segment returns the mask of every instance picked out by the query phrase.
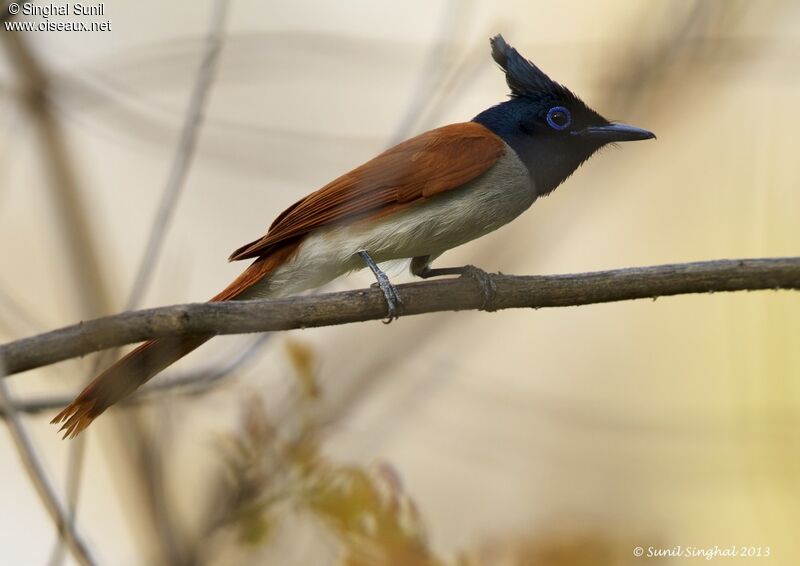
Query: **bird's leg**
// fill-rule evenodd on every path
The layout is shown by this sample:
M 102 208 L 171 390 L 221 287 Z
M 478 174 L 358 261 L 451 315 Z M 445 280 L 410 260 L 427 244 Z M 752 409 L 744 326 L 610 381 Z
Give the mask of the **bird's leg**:
M 414 275 L 424 279 L 441 276 L 450 275 L 459 275 L 462 277 L 469 277 L 476 281 L 482 297 L 482 302 L 481 309 L 487 311 L 494 311 L 494 301 L 496 294 L 496 285 L 488 273 L 483 270 L 472 265 L 467 265 L 459 267 L 443 268 L 430 268 L 430 256 L 420 256 L 412 259 L 411 266 L 411 273 Z
M 402 312 L 403 304 L 402 300 L 396 288 L 391 282 L 386 274 L 381 270 L 373 259 L 365 249 L 357 253 L 362 260 L 372 271 L 377 281 L 377 284 L 383 293 L 387 304 L 387 320 L 382 321 L 386 324 L 390 324 L 393 320 L 398 319 Z

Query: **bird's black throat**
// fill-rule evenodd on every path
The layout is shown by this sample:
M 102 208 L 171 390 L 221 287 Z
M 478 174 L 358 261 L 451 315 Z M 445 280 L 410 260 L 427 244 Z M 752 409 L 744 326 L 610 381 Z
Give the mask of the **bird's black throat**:
M 540 105 L 527 99 L 515 98 L 492 107 L 477 115 L 473 121 L 481 124 L 505 141 L 516 153 L 527 169 L 539 197 L 551 192 L 565 180 L 585 161 L 602 146 L 602 142 L 561 134 L 554 134 L 542 123 Z

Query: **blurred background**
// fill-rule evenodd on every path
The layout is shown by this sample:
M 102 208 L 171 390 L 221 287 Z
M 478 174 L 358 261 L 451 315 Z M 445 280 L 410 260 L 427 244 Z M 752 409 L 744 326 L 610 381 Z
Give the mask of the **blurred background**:
M 797 255 L 800 241 L 800 168 L 795 140 L 800 117 L 800 4 L 789 0 L 439 1 L 374 2 L 106 0 L 103 16 L 50 16 L 49 21 L 111 21 L 110 32 L 0 32 L 0 341 L 8 341 L 123 309 L 205 300 L 226 285 L 245 266 L 224 261 L 233 249 L 259 236 L 284 207 L 402 139 L 438 125 L 467 120 L 508 94 L 502 74 L 491 61 L 487 39 L 498 32 L 556 80 L 564 83 L 605 116 L 653 130 L 659 140 L 603 151 L 511 225 L 442 256 L 437 265 L 476 264 L 490 272 L 546 274 L 723 258 Z M 41 464 L 95 558 L 101 564 L 683 564 L 685 559 L 633 558 L 633 547 L 768 547 L 770 564 L 799 564 L 800 478 L 800 295 L 788 291 L 688 296 L 551 310 L 445 313 L 271 335 L 218 338 L 160 376 L 132 402 L 103 416 L 77 441 L 63 442 L 48 421 L 112 354 L 85 357 L 7 379 Z M 0 433 L 0 547 L 5 564 L 75 564 L 33 488 L 5 426 Z M 372 278 L 363 272 L 333 283 L 329 291 L 367 286 Z M 42 22 L 44 17 L 18 15 L 16 21 Z M 714 563 L 741 563 L 745 558 L 714 558 Z

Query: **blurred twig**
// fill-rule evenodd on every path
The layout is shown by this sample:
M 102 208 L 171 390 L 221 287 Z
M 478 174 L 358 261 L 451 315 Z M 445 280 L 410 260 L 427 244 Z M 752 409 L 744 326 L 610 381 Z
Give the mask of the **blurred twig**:
M 756 8 L 745 0 L 694 0 L 680 5 L 664 4 L 657 10 L 648 5 L 642 5 L 641 16 L 629 29 L 635 31 L 629 41 L 636 49 L 626 48 L 626 55 L 612 66 L 594 65 L 604 70 L 599 82 L 600 90 L 606 94 L 596 99 L 606 112 L 630 112 L 637 104 L 642 114 L 646 105 L 648 114 L 653 115 L 659 107 L 663 110 L 682 105 L 684 97 L 674 95 L 674 81 L 689 82 L 694 75 L 707 72 L 714 61 L 733 61 L 741 65 L 748 58 L 731 56 L 734 48 L 746 46 L 756 55 L 772 44 L 768 41 L 754 40 L 749 37 L 731 37 L 731 33 L 748 20 L 744 16 L 748 9 L 758 10 L 760 18 L 778 19 L 789 4 L 777 2 L 760 5 Z
M 125 401 L 123 405 L 137 405 L 148 402 L 153 398 L 167 392 L 190 396 L 203 394 L 213 388 L 250 362 L 261 349 L 270 336 L 266 334 L 259 337 L 239 353 L 221 364 L 202 367 L 192 371 L 168 377 L 158 381 L 148 383 Z M 14 400 L 16 412 L 27 414 L 36 414 L 65 406 L 74 398 L 73 394 Z M 5 410 L 0 407 L 0 419 L 5 417 Z
M 53 201 L 62 232 L 61 240 L 67 249 L 68 264 L 72 269 L 72 280 L 75 287 L 75 294 L 83 316 L 97 316 L 112 311 L 110 295 L 104 276 L 95 242 L 92 237 L 86 203 L 81 193 L 72 154 L 51 99 L 51 85 L 45 70 L 21 33 L 3 32 L 2 36 L 10 62 L 19 77 L 19 100 L 25 110 L 38 137 L 44 169 L 47 173 Z M 66 536 L 73 530 L 72 523 L 82 460 L 83 447 L 77 442 L 71 449 L 70 465 L 68 473 L 66 525 L 60 525 L 60 532 Z M 52 559 L 57 563 L 62 553 L 58 542 Z
M 426 59 L 409 103 L 403 115 L 399 121 L 387 145 L 392 146 L 412 135 L 414 127 L 423 112 L 428 108 L 432 94 L 436 92 L 445 78 L 445 72 L 449 64 L 451 43 L 465 16 L 462 12 L 466 7 L 470 13 L 473 7 L 472 3 L 461 0 L 450 0 L 445 6 L 441 15 L 440 29 Z
M 200 127 L 203 119 L 203 114 L 221 50 L 229 0 L 217 0 L 214 4 L 211 28 L 207 37 L 205 52 L 199 69 L 186 113 L 180 139 L 164 190 L 157 214 L 152 227 L 143 258 L 128 300 L 128 309 L 138 304 L 145 292 L 162 247 L 162 244 L 194 156 Z
M 45 328 L 44 323 L 40 320 L 31 312 L 16 301 L 0 286 L 0 307 L 3 312 L 0 316 L 0 325 L 5 325 L 10 331 L 12 328 L 18 333 L 19 331 L 19 324 L 33 331 Z
M 9 60 L 19 76 L 20 86 L 20 99 L 39 137 L 45 170 L 48 175 L 64 236 L 63 240 L 69 253 L 69 262 L 75 273 L 74 280 L 78 288 L 76 295 L 82 306 L 81 312 L 88 316 L 97 316 L 111 311 L 111 303 L 100 267 L 99 255 L 90 232 L 86 208 L 79 190 L 77 178 L 66 139 L 49 98 L 50 85 L 45 72 L 23 38 L 23 33 L 3 32 L 0 36 L 5 43 Z
M 281 299 L 190 304 L 127 312 L 82 323 L 2 345 L 0 351 L 10 375 L 110 347 L 178 334 L 231 334 L 326 326 L 381 319 L 386 315 L 386 306 L 380 289 L 369 289 Z M 562 307 L 685 294 L 748 290 L 787 289 L 800 290 L 800 257 L 722 260 L 621 269 L 588 273 L 542 276 L 490 275 L 497 289 L 493 309 Z M 480 290 L 472 278 L 459 278 L 398 285 L 404 304 L 405 316 L 454 310 L 479 310 L 483 302 Z
M 0 379 L 0 409 L 5 413 L 7 425 L 18 453 L 22 461 L 23 466 L 47 511 L 59 531 L 67 543 L 77 561 L 84 566 L 98 564 L 76 527 L 73 521 L 68 520 L 68 513 L 61 503 L 52 484 L 47 477 L 44 467 L 27 430 L 19 414 L 15 408 L 13 400 L 4 379 Z M 0 376 L 4 374 L 0 363 Z
M 0 9 L 0 24 L 7 21 L 14 17 L 14 16 L 8 8 L 10 1 L 8 2 L 3 2 L 3 6 Z

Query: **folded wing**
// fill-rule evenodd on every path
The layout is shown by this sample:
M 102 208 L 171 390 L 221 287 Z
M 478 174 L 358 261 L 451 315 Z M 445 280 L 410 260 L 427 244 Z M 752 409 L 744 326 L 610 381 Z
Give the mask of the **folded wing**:
M 470 122 L 449 125 L 429 131 L 395 146 L 297 202 L 278 216 L 265 236 L 238 249 L 230 256 L 230 260 L 239 260 L 268 255 L 279 245 L 299 238 L 315 229 L 331 224 L 371 215 L 382 215 L 405 207 L 421 199 L 429 198 L 446 191 L 458 188 L 479 176 L 492 167 L 505 151 L 505 146 L 501 139 L 479 123 Z

